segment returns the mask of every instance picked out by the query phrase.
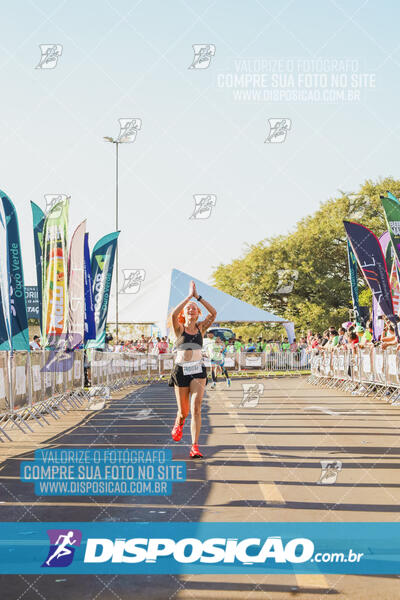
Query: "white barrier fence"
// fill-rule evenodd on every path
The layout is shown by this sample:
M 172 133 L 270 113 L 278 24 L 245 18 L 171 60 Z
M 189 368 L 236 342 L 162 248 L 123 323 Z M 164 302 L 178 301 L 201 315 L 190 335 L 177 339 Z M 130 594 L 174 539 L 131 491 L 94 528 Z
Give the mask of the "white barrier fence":
M 378 347 L 370 347 L 368 348 L 358 348 L 356 354 L 349 350 L 336 349 L 329 351 L 321 351 L 311 356 L 311 374 L 308 382 L 328 387 L 336 387 L 362 395 L 387 396 L 388 401 L 397 401 L 400 396 L 400 354 L 393 348 L 382 349 Z
M 18 427 L 22 432 L 32 431 L 30 424 L 33 419 L 42 426 L 48 423 L 47 416 L 59 419 L 59 414 L 71 409 L 80 407 L 83 401 L 91 395 L 85 390 L 85 386 L 91 386 L 91 392 L 105 395 L 104 390 L 116 390 L 128 385 L 164 379 L 168 377 L 174 365 L 174 354 L 115 353 L 96 350 L 87 351 L 87 356 L 83 350 L 76 350 L 72 352 L 57 352 L 44 350 L 30 352 L 20 351 L 12 352 L 0 352 L 0 441 L 10 439 L 5 427 Z M 299 353 L 282 352 L 272 353 L 248 353 L 238 352 L 225 355 L 225 366 L 229 371 L 242 372 L 247 370 L 274 371 L 278 370 L 295 371 L 310 368 L 310 357 L 305 352 Z M 212 366 L 209 358 L 205 356 L 203 360 L 206 367 Z

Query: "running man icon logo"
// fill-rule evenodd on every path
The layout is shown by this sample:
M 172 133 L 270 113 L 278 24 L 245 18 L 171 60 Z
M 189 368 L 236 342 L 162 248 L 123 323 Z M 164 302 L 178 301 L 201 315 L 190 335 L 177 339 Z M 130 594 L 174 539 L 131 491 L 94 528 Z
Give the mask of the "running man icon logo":
M 123 269 L 123 273 L 124 279 L 122 287 L 120 291 L 121 294 L 134 294 L 139 292 L 141 285 L 145 278 L 146 273 L 144 269 Z
M 57 66 L 59 57 L 62 56 L 63 46 L 59 44 L 41 44 L 39 46 L 41 53 L 41 57 L 39 63 L 35 68 L 38 69 L 53 69 Z
M 121 143 L 132 143 L 136 140 L 137 132 L 141 129 L 142 125 L 142 120 L 138 118 L 119 118 L 120 131 L 118 136 L 117 141 Z
M 264 143 L 283 143 L 286 139 L 287 134 L 291 127 L 291 119 L 285 118 L 274 118 L 268 119 L 269 129 L 269 133 Z
M 69 566 L 72 562 L 74 557 L 75 548 L 80 546 L 82 538 L 82 532 L 79 530 L 57 529 L 50 530 L 46 530 L 50 541 L 50 546 L 47 558 L 41 566 L 44 567 L 51 567 L 56 568 Z
M 260 397 L 264 390 L 264 384 L 249 384 L 243 383 L 242 386 L 243 393 L 243 397 L 240 406 L 242 408 L 250 408 L 255 407 L 258 405 Z
M 342 462 L 338 460 L 320 460 L 321 468 L 321 473 L 320 478 L 317 484 L 322 485 L 331 485 L 336 483 L 337 477 L 342 468 Z
M 203 219 L 207 219 L 210 217 L 213 207 L 215 207 L 217 198 L 215 194 L 197 194 L 193 196 L 195 203 L 194 211 L 188 219 L 194 219 L 198 220 Z
M 189 67 L 189 69 L 207 69 L 211 62 L 212 57 L 215 55 L 216 49 L 215 45 L 211 44 L 195 44 L 192 46 L 194 53 L 194 57 L 192 63 Z
M 66 194 L 46 194 L 44 195 L 45 201 L 45 209 L 46 215 L 52 209 L 54 205 L 61 202 L 65 202 L 67 198 L 69 198 L 70 197 Z

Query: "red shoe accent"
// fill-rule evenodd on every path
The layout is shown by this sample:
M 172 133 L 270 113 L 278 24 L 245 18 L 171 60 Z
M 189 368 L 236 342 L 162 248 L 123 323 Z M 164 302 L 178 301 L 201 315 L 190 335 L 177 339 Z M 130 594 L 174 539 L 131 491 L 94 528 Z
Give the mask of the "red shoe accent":
M 173 428 L 171 432 L 172 438 L 175 441 L 180 441 L 182 437 L 183 433 L 183 427 L 185 422 L 185 418 L 180 424 L 179 419 L 177 419 Z
M 197 444 L 193 444 L 190 451 L 190 457 L 193 458 L 203 458 L 203 454 L 200 452 Z

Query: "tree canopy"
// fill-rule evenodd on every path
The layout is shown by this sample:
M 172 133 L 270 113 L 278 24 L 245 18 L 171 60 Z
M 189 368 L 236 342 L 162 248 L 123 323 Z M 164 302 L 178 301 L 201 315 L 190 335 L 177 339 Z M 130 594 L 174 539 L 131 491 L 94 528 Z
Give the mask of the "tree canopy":
M 375 182 L 368 180 L 363 183 L 358 192 L 352 193 L 339 192 L 338 197 L 323 202 L 315 213 L 300 220 L 292 233 L 265 239 L 254 245 L 248 246 L 243 256 L 234 260 L 229 264 L 220 264 L 213 273 L 216 287 L 245 301 L 293 321 L 296 327 L 302 330 L 310 328 L 318 332 L 332 325 L 338 325 L 348 319 L 351 302 L 345 231 L 342 220 L 356 221 L 366 226 L 379 236 L 386 230 L 385 222 L 380 197 L 390 190 L 396 197 L 400 197 L 400 181 L 389 177 Z M 277 293 L 278 283 L 283 284 L 278 271 L 286 271 L 286 279 L 290 282 L 292 272 L 297 270 L 298 276 L 291 292 L 287 294 Z M 359 284 L 361 292 L 366 286 L 360 274 Z

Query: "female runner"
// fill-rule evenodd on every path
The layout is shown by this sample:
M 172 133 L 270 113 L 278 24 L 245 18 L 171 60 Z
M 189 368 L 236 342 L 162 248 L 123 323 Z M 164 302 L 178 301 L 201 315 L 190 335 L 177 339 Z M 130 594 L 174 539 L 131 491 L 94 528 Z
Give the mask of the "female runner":
M 202 358 L 203 336 L 205 332 L 213 323 L 217 314 L 215 309 L 197 293 L 195 284 L 192 280 L 189 287 L 189 295 L 172 311 L 172 326 L 176 337 L 175 348 L 177 352 L 176 363 L 169 382 L 169 386 L 174 386 L 178 409 L 175 424 L 171 432 L 174 441 L 180 441 L 182 437 L 184 424 L 191 407 L 191 428 L 192 446 L 190 452 L 190 458 L 202 458 L 203 456 L 198 447 L 198 442 L 201 426 L 201 405 L 207 380 L 206 369 L 203 364 Z M 208 310 L 209 314 L 202 322 L 197 323 L 201 311 L 192 298 L 194 298 Z

